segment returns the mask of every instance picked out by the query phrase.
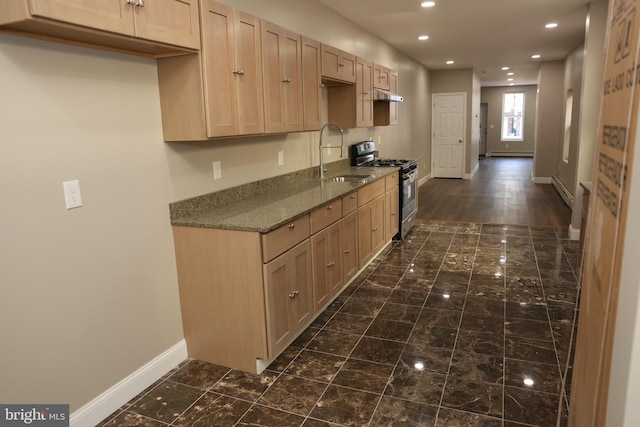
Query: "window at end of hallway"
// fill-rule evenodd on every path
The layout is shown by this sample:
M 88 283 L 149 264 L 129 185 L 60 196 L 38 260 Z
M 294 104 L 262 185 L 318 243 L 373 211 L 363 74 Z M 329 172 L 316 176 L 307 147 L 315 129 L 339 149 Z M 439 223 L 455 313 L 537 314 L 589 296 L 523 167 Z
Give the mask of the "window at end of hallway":
M 503 94 L 502 119 L 502 141 L 523 141 L 523 130 L 525 98 L 525 92 L 510 92 Z

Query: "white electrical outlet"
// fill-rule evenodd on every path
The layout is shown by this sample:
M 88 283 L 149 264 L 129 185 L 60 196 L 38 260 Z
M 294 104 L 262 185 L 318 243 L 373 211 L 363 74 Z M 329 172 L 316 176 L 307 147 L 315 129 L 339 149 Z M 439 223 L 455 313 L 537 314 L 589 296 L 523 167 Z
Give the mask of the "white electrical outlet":
M 221 179 L 222 177 L 221 166 L 221 162 L 219 161 L 214 161 L 213 164 L 213 176 L 214 180 Z
M 505 144 L 505 148 L 508 148 L 510 146 L 507 144 Z
M 82 201 L 79 183 L 79 181 L 77 180 L 63 182 L 63 186 L 64 190 L 65 198 L 66 209 L 70 209 L 77 208 L 82 206 Z
M 281 149 L 281 151 L 278 151 L 278 164 L 279 166 L 283 166 L 284 164 L 284 153 Z

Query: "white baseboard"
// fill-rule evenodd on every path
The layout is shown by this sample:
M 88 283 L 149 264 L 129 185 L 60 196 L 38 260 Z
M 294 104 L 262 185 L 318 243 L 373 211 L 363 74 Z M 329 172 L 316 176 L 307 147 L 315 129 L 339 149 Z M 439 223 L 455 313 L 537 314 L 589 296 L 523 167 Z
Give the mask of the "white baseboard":
M 572 224 L 570 224 L 569 227 L 569 239 L 575 241 L 579 241 L 580 239 L 581 230 L 573 228 Z
M 552 184 L 552 177 L 532 177 L 533 182 L 536 184 Z
M 479 162 L 475 167 L 473 171 L 469 174 L 465 174 L 463 175 L 463 179 L 472 179 L 472 178 L 478 170 L 479 168 Z
M 534 157 L 534 154 L 531 152 L 488 152 L 484 155 L 487 157 Z
M 431 172 L 424 177 L 418 180 L 418 186 L 420 186 L 422 185 L 432 178 Z
M 70 426 L 77 427 L 93 427 L 148 387 L 182 362 L 188 357 L 187 352 L 186 342 L 184 339 L 179 342 L 110 388 L 75 412 L 70 415 Z

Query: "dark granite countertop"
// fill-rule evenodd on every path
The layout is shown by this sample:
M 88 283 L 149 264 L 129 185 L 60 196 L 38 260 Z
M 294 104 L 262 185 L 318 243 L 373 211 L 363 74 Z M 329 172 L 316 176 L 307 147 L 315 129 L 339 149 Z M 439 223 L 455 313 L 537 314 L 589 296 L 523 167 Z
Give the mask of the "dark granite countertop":
M 170 204 L 172 225 L 260 232 L 265 233 L 273 230 L 325 204 L 338 199 L 363 186 L 396 172 L 399 168 L 383 167 L 343 167 L 329 171 L 324 181 L 312 176 L 285 176 L 245 185 L 206 195 Z M 368 175 L 368 179 L 339 182 L 331 181 L 332 177 L 344 175 Z M 228 198 L 232 193 L 235 200 Z

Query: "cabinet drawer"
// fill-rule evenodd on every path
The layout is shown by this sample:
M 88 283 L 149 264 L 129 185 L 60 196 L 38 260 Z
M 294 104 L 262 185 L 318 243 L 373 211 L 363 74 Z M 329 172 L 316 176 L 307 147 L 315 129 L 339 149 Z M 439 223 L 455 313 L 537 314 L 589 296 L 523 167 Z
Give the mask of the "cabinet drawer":
M 377 197 L 381 195 L 385 192 L 385 180 L 380 179 L 358 190 L 358 206 L 360 207 L 375 199 Z
M 337 200 L 312 211 L 310 215 L 310 230 L 311 234 L 314 234 L 328 226 L 342 217 L 342 199 Z
M 343 213 L 342 211 L 343 216 L 345 216 L 352 212 L 356 210 L 358 206 L 358 196 L 357 198 L 358 192 L 354 192 L 342 198 L 342 203 Z
M 267 262 L 309 237 L 309 214 L 299 218 L 268 233 L 262 235 L 263 262 Z
M 385 180 L 385 191 L 389 191 L 393 189 L 394 187 L 398 187 L 399 185 L 399 172 L 396 172 L 391 175 L 386 177 Z

